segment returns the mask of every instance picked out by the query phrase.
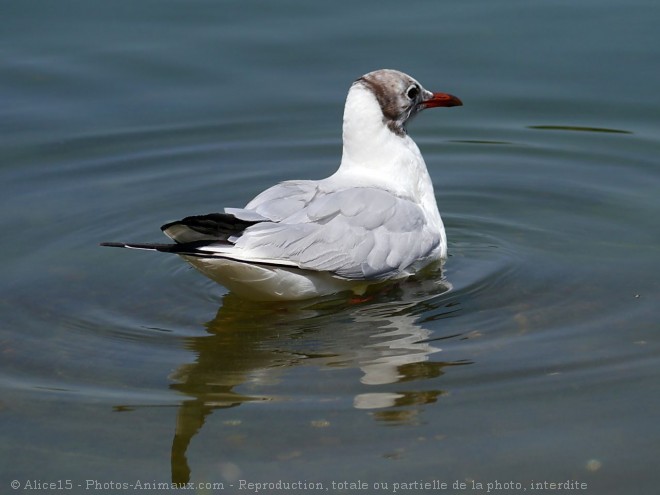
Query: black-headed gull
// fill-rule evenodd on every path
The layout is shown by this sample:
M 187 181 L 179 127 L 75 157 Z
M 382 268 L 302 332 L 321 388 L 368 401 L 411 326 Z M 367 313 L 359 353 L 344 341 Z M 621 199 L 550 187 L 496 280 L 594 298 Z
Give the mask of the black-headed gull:
M 463 103 L 454 95 L 428 92 L 413 78 L 399 71 L 384 69 L 365 74 L 353 83 L 348 93 L 343 116 L 343 154 L 338 170 L 330 177 L 320 180 L 291 180 L 280 183 L 259 194 L 243 208 L 225 208 L 223 213 L 188 217 L 162 226 L 162 230 L 176 244 L 146 244 L 102 243 L 107 246 L 152 250 L 178 254 L 205 275 L 240 295 L 257 300 L 298 300 L 350 290 L 360 294 L 368 285 L 410 276 L 433 261 L 447 257 L 446 235 L 436 202 L 432 183 L 419 148 L 407 134 L 406 124 L 415 114 L 427 108 L 459 106 Z

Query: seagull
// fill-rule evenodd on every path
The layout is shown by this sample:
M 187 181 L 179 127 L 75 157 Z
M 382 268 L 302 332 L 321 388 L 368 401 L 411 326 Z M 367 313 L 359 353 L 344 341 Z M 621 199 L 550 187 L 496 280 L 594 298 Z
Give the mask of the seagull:
M 412 117 L 427 108 L 461 106 L 461 100 L 452 94 L 427 91 L 415 78 L 396 70 L 382 69 L 365 74 L 353 82 L 347 96 L 343 117 L 343 146 L 341 162 L 336 172 L 323 180 L 288 180 L 273 186 L 260 193 L 243 208 L 224 208 L 224 213 L 190 216 L 164 225 L 160 228 L 175 244 L 101 243 L 106 246 L 166 252 L 179 255 L 203 274 L 241 296 L 253 300 L 301 300 L 347 291 L 362 295 L 370 285 L 409 277 L 431 263 L 447 257 L 447 240 L 428 170 L 418 147 L 408 134 L 406 126 Z

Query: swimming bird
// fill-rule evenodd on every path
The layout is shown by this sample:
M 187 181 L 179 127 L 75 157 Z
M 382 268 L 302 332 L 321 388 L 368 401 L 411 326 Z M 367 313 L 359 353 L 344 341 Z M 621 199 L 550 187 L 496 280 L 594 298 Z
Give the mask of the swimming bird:
M 224 212 L 192 216 L 163 225 L 161 229 L 175 244 L 101 243 L 106 246 L 151 250 L 178 254 L 205 275 L 241 296 L 255 300 L 300 300 L 350 290 L 360 295 L 371 284 L 408 277 L 432 262 L 447 256 L 447 239 L 434 194 L 433 185 L 419 148 L 408 134 L 406 126 L 410 119 L 426 108 L 461 106 L 461 100 L 450 94 L 427 91 L 415 78 L 396 70 L 382 69 L 365 74 L 352 83 L 345 104 L 342 135 L 343 145 L 341 162 L 336 172 L 323 180 L 288 180 L 273 186 L 260 193 L 243 208 L 224 208 Z

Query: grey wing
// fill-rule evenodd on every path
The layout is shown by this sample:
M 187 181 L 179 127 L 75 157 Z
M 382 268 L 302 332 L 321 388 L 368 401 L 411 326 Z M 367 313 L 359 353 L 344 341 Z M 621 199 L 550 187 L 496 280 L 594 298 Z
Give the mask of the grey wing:
M 249 219 L 243 218 L 242 211 L 255 213 L 259 216 L 264 217 L 276 222 L 279 222 L 302 210 L 315 198 L 319 191 L 318 182 L 309 180 L 294 180 L 280 183 L 265 190 L 248 203 L 244 209 L 225 208 L 225 212 L 233 214 L 242 219 Z
M 297 183 L 288 185 L 294 193 L 292 201 L 298 202 L 298 209 L 285 206 L 277 211 L 282 214 L 291 213 L 278 221 L 258 223 L 247 228 L 232 248 L 232 255 L 239 259 L 288 264 L 311 270 L 327 271 L 348 279 L 375 279 L 386 278 L 404 270 L 419 259 L 429 256 L 440 243 L 440 235 L 432 229 L 419 205 L 381 189 L 362 187 L 326 193 L 315 188 L 301 187 Z M 262 194 L 246 207 L 255 209 L 261 216 L 275 216 L 273 205 L 279 202 Z M 278 194 L 287 189 L 279 188 Z
M 304 209 L 316 195 L 318 191 L 317 181 L 287 181 L 272 187 L 262 192 L 243 208 L 225 208 L 223 213 L 216 213 L 190 216 L 183 219 L 165 224 L 161 228 L 165 234 L 178 243 L 184 243 L 208 241 L 210 245 L 219 250 L 233 246 L 235 240 L 242 235 L 248 226 L 264 222 L 279 222 Z

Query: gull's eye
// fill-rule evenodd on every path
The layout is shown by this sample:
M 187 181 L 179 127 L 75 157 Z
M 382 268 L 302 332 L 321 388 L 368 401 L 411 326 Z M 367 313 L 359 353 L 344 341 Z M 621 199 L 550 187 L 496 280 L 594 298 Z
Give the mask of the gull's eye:
M 407 89 L 406 95 L 409 99 L 413 100 L 418 96 L 419 92 L 419 88 L 415 85 L 414 85 Z

